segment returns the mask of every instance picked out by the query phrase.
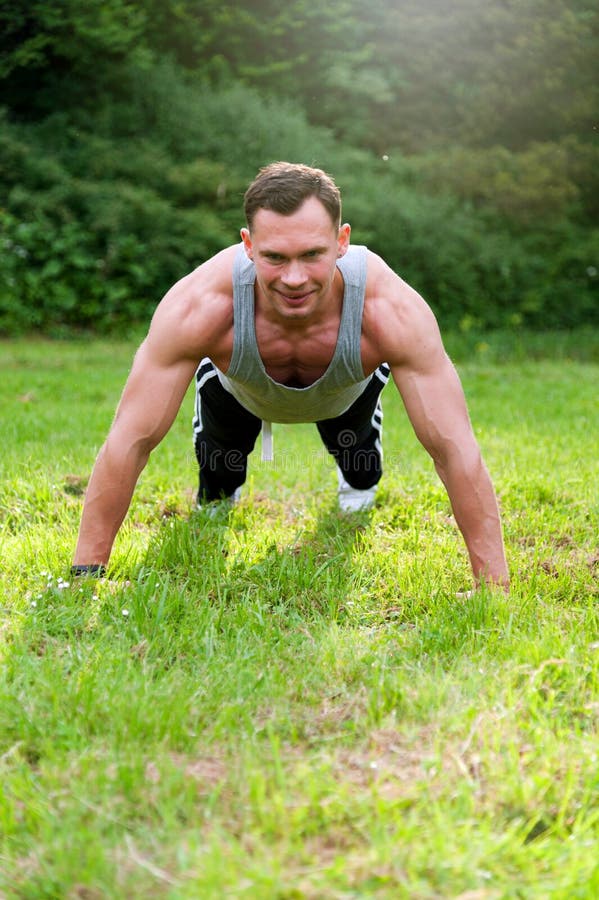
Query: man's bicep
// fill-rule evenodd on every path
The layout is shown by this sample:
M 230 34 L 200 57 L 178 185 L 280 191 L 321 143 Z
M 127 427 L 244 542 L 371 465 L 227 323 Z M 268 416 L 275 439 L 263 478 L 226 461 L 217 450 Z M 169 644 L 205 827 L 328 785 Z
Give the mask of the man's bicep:
M 112 430 L 126 434 L 129 440 L 145 442 L 151 449 L 161 441 L 174 421 L 196 368 L 196 362 L 189 359 L 163 359 L 146 340 L 138 350 L 117 409 Z
M 430 454 L 436 459 L 470 441 L 472 437 L 472 431 L 463 390 L 458 374 L 445 352 L 433 364 L 418 368 L 407 366 L 392 367 L 392 374 L 417 437 Z

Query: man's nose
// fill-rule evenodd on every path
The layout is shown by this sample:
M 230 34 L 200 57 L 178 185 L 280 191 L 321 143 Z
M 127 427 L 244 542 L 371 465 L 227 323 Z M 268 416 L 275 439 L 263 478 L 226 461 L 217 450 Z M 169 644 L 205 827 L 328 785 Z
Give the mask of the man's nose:
M 288 265 L 285 268 L 282 278 L 283 283 L 291 287 L 299 286 L 305 283 L 306 279 L 306 274 L 303 265 L 298 261 L 290 261 Z

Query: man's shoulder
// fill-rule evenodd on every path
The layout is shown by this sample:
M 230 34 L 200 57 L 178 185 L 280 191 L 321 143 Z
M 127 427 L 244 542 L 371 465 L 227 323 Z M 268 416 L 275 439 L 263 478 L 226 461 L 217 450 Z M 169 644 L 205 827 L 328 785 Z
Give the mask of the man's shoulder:
M 219 355 L 228 348 L 233 325 L 233 292 L 232 281 L 233 269 L 239 245 L 233 245 L 221 251 L 177 282 L 167 293 L 157 308 L 152 324 L 152 329 L 170 338 L 181 352 L 193 355 Z
M 232 245 L 219 252 L 179 280 L 167 293 L 160 304 L 166 310 L 175 312 L 177 316 L 188 315 L 196 311 L 205 312 L 216 309 L 220 306 L 227 307 L 233 300 L 233 272 L 236 256 L 239 250 L 239 245 Z
M 363 318 L 363 338 L 374 354 L 378 354 L 392 365 L 401 361 L 411 354 L 415 343 L 420 343 L 425 334 L 437 334 L 437 324 L 433 313 L 423 297 L 394 271 L 382 258 L 372 251 L 368 251 L 368 271 Z
M 209 259 L 201 264 L 178 283 L 182 287 L 180 292 L 184 297 L 197 295 L 200 299 L 209 292 L 233 297 L 233 275 L 236 259 L 240 251 L 240 244 L 235 244 L 228 247 L 219 252 Z
M 384 321 L 389 320 L 390 324 L 398 318 L 405 324 L 418 317 L 426 304 L 422 297 L 379 256 L 372 251 L 367 250 L 367 275 L 365 297 L 365 314 L 370 315 Z

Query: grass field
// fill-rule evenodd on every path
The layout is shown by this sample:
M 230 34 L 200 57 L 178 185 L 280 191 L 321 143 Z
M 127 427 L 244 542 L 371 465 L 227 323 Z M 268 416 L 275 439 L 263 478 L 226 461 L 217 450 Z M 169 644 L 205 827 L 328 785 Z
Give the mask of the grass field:
M 1 342 L 0 645 L 0 898 L 110 898 L 485 898 L 597 898 L 599 894 L 599 546 L 599 367 L 596 339 L 574 335 L 453 342 L 474 425 L 500 497 L 513 587 L 510 596 L 481 592 L 464 601 L 455 594 L 471 584 L 466 554 L 430 460 L 417 444 L 393 388 L 385 390 L 386 471 L 373 512 L 343 519 L 335 510 L 335 476 L 312 426 L 275 427 L 275 463 L 262 463 L 256 453 L 242 502 L 233 512 L 210 519 L 192 511 L 196 475 L 190 437 L 191 399 L 143 474 L 126 524 L 117 540 L 109 579 L 70 581 L 68 573 L 87 476 L 109 423 L 130 363 L 132 344 Z

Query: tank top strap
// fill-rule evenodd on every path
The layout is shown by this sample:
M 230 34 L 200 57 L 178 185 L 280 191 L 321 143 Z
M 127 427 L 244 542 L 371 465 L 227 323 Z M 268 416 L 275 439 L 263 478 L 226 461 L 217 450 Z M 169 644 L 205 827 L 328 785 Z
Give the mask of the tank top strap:
M 338 336 L 338 355 L 351 373 L 359 380 L 364 378 L 361 356 L 361 334 L 367 272 L 367 247 L 360 245 L 351 245 L 346 254 L 338 259 L 337 265 L 343 277 L 345 286 L 342 313 Z
M 240 243 L 234 262 L 233 271 L 233 309 L 234 327 L 232 355 L 228 371 L 229 376 L 242 377 L 244 381 L 261 375 L 262 368 L 256 340 L 254 316 L 254 300 L 255 268 L 253 263 L 247 256 L 243 243 Z M 239 370 L 243 360 L 243 371 Z

